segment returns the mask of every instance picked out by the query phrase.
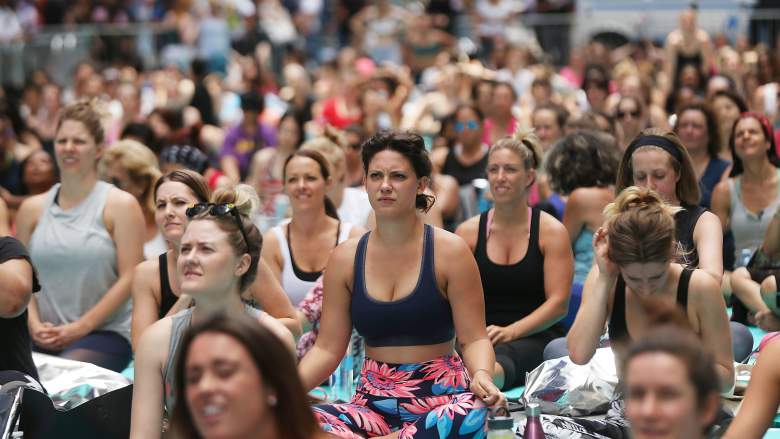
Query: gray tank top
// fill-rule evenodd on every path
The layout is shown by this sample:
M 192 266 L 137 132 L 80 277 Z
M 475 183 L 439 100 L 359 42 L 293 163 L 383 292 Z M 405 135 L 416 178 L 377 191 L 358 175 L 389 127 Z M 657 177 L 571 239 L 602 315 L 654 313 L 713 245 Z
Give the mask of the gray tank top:
M 184 333 L 191 323 L 192 313 L 192 308 L 188 308 L 171 316 L 171 328 L 167 359 L 164 368 L 162 372 L 164 384 L 164 390 L 163 401 L 165 409 L 170 417 L 175 400 L 174 389 L 174 380 L 175 364 L 180 342 Z M 247 315 L 259 319 L 264 312 L 249 305 L 245 305 L 245 311 Z
M 741 199 L 741 177 L 728 179 L 730 197 L 731 211 L 730 226 L 734 236 L 735 246 L 735 267 L 744 266 L 753 252 L 762 244 L 766 231 L 775 211 L 777 210 L 780 198 L 778 197 L 764 209 L 756 213 L 748 212 Z M 778 169 L 778 190 L 780 195 L 780 169 Z
M 60 325 L 76 321 L 95 305 L 118 280 L 118 270 L 116 248 L 103 220 L 103 214 L 108 194 L 113 186 L 99 180 L 87 197 L 80 203 L 72 208 L 65 210 L 54 202 L 61 186 L 57 183 L 46 195 L 42 212 L 37 225 L 30 238 L 29 249 L 32 261 L 37 270 L 42 288 L 36 296 L 41 320 Z M 128 299 L 96 329 L 116 332 L 130 341 L 131 304 Z

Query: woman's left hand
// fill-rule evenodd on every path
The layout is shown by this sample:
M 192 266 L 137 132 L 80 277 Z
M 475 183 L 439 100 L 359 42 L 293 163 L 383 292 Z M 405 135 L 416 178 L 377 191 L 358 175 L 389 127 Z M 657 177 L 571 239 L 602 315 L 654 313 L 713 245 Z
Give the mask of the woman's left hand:
M 504 395 L 492 381 L 492 377 L 489 372 L 483 369 L 480 369 L 472 374 L 470 388 L 471 392 L 488 406 L 493 407 L 502 406 L 506 404 L 506 399 Z
M 491 342 L 494 346 L 503 343 L 509 342 L 515 339 L 515 337 L 509 327 L 505 327 L 494 325 L 489 325 L 486 329 Z
M 89 330 L 86 325 L 79 321 L 75 321 L 64 325 L 56 326 L 51 328 L 51 332 L 55 334 L 51 340 L 52 344 L 59 350 L 63 349 L 79 339 L 89 334 Z

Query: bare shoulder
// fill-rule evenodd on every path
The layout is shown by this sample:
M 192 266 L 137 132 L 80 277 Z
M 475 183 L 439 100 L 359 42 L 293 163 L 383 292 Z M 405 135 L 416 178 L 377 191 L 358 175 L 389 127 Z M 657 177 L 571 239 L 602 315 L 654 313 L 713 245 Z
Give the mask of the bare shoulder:
M 541 211 L 539 221 L 540 237 L 544 237 L 556 239 L 560 238 L 565 239 L 568 244 L 568 233 L 565 227 L 558 219 L 546 212 Z
M 466 242 L 462 237 L 441 228 L 433 227 L 434 247 L 436 253 L 443 253 L 448 255 L 448 260 L 454 260 L 464 254 L 471 255 L 471 250 Z
M 40 194 L 29 197 L 23 201 L 19 208 L 16 219 L 21 220 L 23 217 L 25 221 L 31 219 L 34 221 L 39 217 L 43 209 L 47 193 Z
M 709 274 L 703 270 L 699 269 L 694 269 L 691 275 L 688 291 L 690 297 L 700 304 L 710 304 L 723 301 L 719 283 Z
M 124 209 L 133 208 L 134 206 L 138 206 L 138 203 L 134 196 L 129 193 L 114 187 L 109 190 L 106 201 L 106 205 L 112 209 Z
M 459 225 L 455 231 L 455 234 L 464 240 L 468 244 L 470 248 L 475 249 L 478 238 L 480 216 L 475 216 L 465 221 Z
M 147 359 L 147 365 L 149 360 L 163 364 L 167 359 L 168 352 L 170 347 L 170 339 L 172 327 L 172 317 L 168 316 L 155 322 L 143 331 L 139 339 L 136 354 L 137 357 L 143 355 Z
M 156 258 L 143 261 L 136 266 L 133 273 L 133 293 L 137 292 L 135 286 L 141 286 L 145 288 L 150 288 L 156 292 L 159 290 L 153 287 L 160 284 L 156 281 L 160 278 L 160 269 L 159 260 Z

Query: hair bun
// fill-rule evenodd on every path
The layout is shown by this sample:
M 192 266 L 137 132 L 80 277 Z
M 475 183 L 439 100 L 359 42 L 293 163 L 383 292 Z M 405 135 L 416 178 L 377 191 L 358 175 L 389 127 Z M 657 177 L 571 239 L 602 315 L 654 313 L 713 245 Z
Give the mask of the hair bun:
M 227 203 L 231 203 L 235 205 L 240 215 L 249 218 L 254 211 L 260 206 L 260 200 L 255 190 L 252 186 L 245 184 L 239 184 L 232 188 L 220 188 L 215 191 L 212 197 L 212 202 L 216 204 Z
M 668 205 L 659 194 L 651 189 L 637 186 L 629 186 L 617 195 L 614 201 L 606 206 L 604 210 L 605 217 L 609 218 L 636 208 L 643 208 L 657 206 L 673 216 L 682 208 Z

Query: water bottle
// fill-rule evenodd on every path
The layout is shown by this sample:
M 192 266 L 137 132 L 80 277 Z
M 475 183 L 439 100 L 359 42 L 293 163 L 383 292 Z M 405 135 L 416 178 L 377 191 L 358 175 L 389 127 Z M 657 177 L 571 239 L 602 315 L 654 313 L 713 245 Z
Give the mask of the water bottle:
M 525 410 L 526 416 L 526 421 L 525 430 L 523 436 L 524 439 L 544 439 L 545 436 L 543 430 L 540 417 L 541 413 L 541 406 L 537 403 L 528 403 Z
M 330 393 L 329 397 L 331 401 L 339 401 L 348 402 L 351 398 L 353 391 L 354 384 L 353 379 L 353 359 L 351 343 L 348 343 L 344 357 L 334 373 L 331 376 L 329 384 L 330 386 Z
M 488 428 L 487 439 L 514 439 L 515 437 L 513 430 L 514 424 L 513 418 L 504 416 L 497 416 L 488 418 Z

